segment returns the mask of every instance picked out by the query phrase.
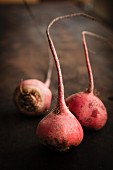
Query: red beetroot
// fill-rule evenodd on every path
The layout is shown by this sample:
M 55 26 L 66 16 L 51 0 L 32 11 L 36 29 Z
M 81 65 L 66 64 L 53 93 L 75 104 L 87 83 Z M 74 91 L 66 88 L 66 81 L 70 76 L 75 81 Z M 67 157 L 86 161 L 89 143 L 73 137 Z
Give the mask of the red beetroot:
M 77 93 L 70 96 L 66 99 L 66 103 L 69 109 L 77 118 L 80 121 L 81 125 L 89 129 L 95 130 L 99 130 L 99 129 L 103 128 L 106 123 L 107 119 L 107 112 L 105 107 L 101 100 L 94 94 L 94 84 L 92 71 L 89 59 L 87 45 L 86 46 L 85 34 L 89 35 L 94 36 L 101 39 L 106 41 L 107 40 L 103 37 L 93 33 L 84 31 L 85 32 L 82 32 L 83 39 L 83 43 L 85 52 L 86 63 L 88 71 L 89 79 L 89 87 L 86 91 Z
M 83 131 L 82 127 L 74 115 L 70 112 L 65 103 L 64 96 L 64 88 L 61 70 L 57 54 L 52 40 L 51 39 L 49 32 L 50 27 L 58 20 L 62 18 L 60 17 L 59 17 L 55 19 L 48 25 L 47 30 L 47 35 L 50 47 L 55 61 L 58 77 L 58 97 L 56 107 L 45 117 L 40 121 L 37 127 L 36 132 L 37 135 L 39 140 L 42 144 L 47 146 L 55 150 L 64 151 L 68 150 L 71 146 L 78 146 L 81 142 L 83 138 Z M 71 15 L 65 15 L 67 16 L 62 16 L 64 17 L 68 17 Z M 76 15 L 78 14 L 74 14 L 72 15 Z

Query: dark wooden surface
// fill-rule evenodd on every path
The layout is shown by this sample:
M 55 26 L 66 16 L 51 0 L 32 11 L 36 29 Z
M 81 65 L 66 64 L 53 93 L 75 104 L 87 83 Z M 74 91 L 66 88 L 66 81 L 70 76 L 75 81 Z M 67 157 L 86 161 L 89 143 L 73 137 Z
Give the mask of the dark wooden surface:
M 25 7 L 21 5 L 19 6 L 14 5 L 12 6 L 0 6 L 0 83 L 0 170 L 35 170 L 33 169 L 41 170 L 97 170 L 106 169 L 113 170 L 113 92 L 113 50 L 105 43 L 95 38 L 89 37 L 87 39 L 88 48 L 90 49 L 90 59 L 94 75 L 95 87 L 99 96 L 106 106 L 108 113 L 108 120 L 106 126 L 98 132 L 92 132 L 84 131 L 84 140 L 77 148 L 73 149 L 66 153 L 56 153 L 48 151 L 39 145 L 35 133 L 36 126 L 37 126 L 42 117 L 35 117 L 33 118 L 24 116 L 19 113 L 13 103 L 12 98 L 13 92 L 17 84 L 23 79 L 35 78 L 44 81 L 45 79 L 46 73 L 48 66 L 48 45 L 45 32 L 47 25 L 54 17 L 70 13 L 82 11 L 73 4 L 69 3 L 49 3 L 43 3 L 36 5 L 30 7 L 35 18 L 35 24 Z M 81 91 L 86 89 L 88 85 L 88 79 L 81 36 L 81 31 L 85 30 L 94 32 L 103 35 L 111 41 L 113 41 L 112 27 L 110 28 L 102 22 L 94 22 L 82 17 L 76 17 L 76 18 L 59 22 L 60 23 L 55 24 L 53 29 L 50 30 L 59 56 L 62 70 L 65 89 L 65 97 L 66 97 L 73 93 Z M 53 96 L 51 108 L 55 106 L 57 95 L 57 79 L 56 70 L 54 66 L 51 85 Z

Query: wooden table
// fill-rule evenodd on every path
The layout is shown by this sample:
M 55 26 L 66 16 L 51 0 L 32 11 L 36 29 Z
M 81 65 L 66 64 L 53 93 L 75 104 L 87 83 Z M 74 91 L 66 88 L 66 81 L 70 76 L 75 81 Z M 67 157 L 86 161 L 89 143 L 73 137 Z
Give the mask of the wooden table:
M 107 109 L 109 118 L 106 125 L 102 130 L 95 132 L 84 131 L 84 140 L 77 148 L 73 149 L 66 153 L 56 153 L 46 150 L 38 144 L 38 141 L 35 132 L 36 127 L 41 119 L 41 117 L 28 117 L 20 114 L 13 103 L 12 98 L 14 90 L 17 84 L 23 79 L 36 78 L 44 82 L 48 66 L 48 44 L 45 33 L 47 25 L 52 19 L 58 16 L 70 13 L 83 11 L 74 4 L 68 2 L 66 3 L 45 3 L 47 2 L 35 5 L 31 5 L 30 7 L 33 13 L 35 20 L 32 19 L 24 6 L 20 5 L 0 6 L 0 71 L 1 75 L 0 90 L 0 170 L 26 170 L 30 169 L 33 170 L 37 168 L 37 170 L 99 170 L 104 169 L 108 170 L 113 170 L 113 49 L 104 42 L 92 37 L 87 37 L 87 42 L 90 53 L 90 59 L 94 75 L 95 88 L 98 92 L 100 98 L 104 103 Z M 81 32 L 84 30 L 91 31 L 104 36 L 110 41 L 113 41 L 113 35 L 112 33 L 113 29 L 109 27 L 99 19 L 99 22 L 95 22 L 82 17 L 76 17 L 76 18 L 59 22 L 50 30 L 57 50 L 61 65 L 65 90 L 65 98 L 71 94 L 84 90 L 88 87 L 88 79 L 84 56 L 84 52 L 82 43 Z M 50 110 L 55 106 L 57 95 L 57 78 L 56 69 L 54 66 L 52 77 L 51 88 L 53 95 L 52 104 Z

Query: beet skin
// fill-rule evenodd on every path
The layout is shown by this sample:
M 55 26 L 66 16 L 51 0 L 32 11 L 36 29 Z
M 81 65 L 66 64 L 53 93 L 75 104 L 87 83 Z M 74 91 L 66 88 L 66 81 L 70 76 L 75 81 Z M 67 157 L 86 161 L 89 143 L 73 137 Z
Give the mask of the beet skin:
M 79 92 L 81 93 L 74 94 L 70 96 L 66 99 L 66 104 L 71 112 L 73 113 L 80 122 L 82 126 L 83 126 L 90 129 L 97 130 L 101 129 L 106 123 L 107 119 L 107 112 L 105 107 L 101 100 L 96 96 L 92 93 L 84 92 Z

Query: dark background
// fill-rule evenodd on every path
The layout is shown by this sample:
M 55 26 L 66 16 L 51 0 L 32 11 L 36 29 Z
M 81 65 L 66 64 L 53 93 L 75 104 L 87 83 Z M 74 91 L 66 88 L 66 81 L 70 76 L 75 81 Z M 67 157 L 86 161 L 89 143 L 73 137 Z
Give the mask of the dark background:
M 93 9 L 74 2 L 63 2 L 44 2 L 36 4 L 29 4 L 34 17 L 34 21 L 31 17 L 25 6 L 21 4 L 0 5 L 0 75 L 1 79 L 0 86 L 0 170 L 35 170 L 33 169 L 41 170 L 105 170 L 113 170 L 113 90 L 113 49 L 104 42 L 92 37 L 87 37 L 87 43 L 90 50 L 90 59 L 94 75 L 95 87 L 100 99 L 102 100 L 106 107 L 108 112 L 108 120 L 106 126 L 101 130 L 97 132 L 92 132 L 84 130 L 84 141 L 76 148 L 71 149 L 69 152 L 61 153 L 52 152 L 44 148 L 38 144 L 38 140 L 35 134 L 35 130 L 42 117 L 28 117 L 20 114 L 13 103 L 12 98 L 14 90 L 18 83 L 23 79 L 35 78 L 44 81 L 48 67 L 48 45 L 45 32 L 48 23 L 55 17 L 66 14 L 76 12 L 82 12 L 89 13 L 97 18 L 97 22 L 94 22 L 82 17 L 77 17 L 69 20 L 61 21 L 55 25 L 51 30 L 51 34 L 53 38 L 58 54 L 61 65 L 65 90 L 65 98 L 71 94 L 84 90 L 88 87 L 88 79 L 84 56 L 81 33 L 84 30 L 93 32 L 105 36 L 109 41 L 113 42 L 113 37 L 112 30 L 113 32 L 112 22 L 93 11 Z M 55 106 L 57 95 L 57 76 L 55 66 L 53 69 L 52 79 L 50 88 L 53 94 L 52 104 L 50 110 Z

